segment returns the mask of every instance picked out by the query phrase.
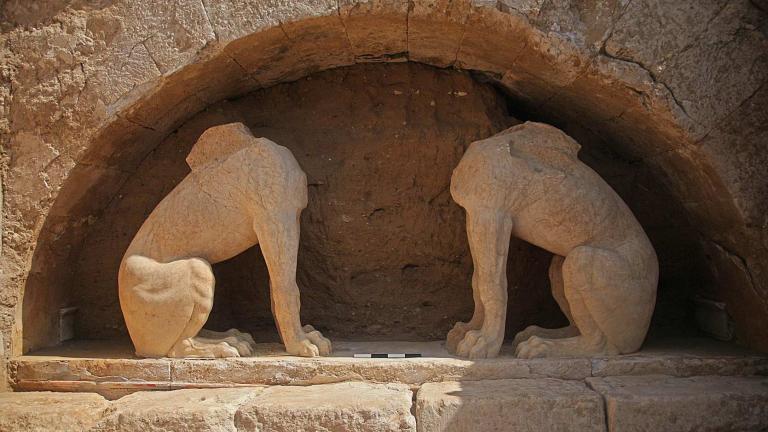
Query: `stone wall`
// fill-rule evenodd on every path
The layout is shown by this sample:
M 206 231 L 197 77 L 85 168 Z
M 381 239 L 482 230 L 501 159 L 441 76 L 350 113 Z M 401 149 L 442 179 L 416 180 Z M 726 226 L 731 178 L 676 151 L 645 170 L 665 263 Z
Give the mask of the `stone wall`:
M 101 1 L 57 0 L 34 2 L 14 0 L 4 3 L 0 47 L 0 80 L 3 200 L 0 324 L 8 356 L 55 342 L 57 310 L 67 302 L 75 281 L 75 263 L 87 233 L 141 162 L 166 136 L 203 108 L 224 99 L 328 69 L 360 63 L 410 60 L 436 66 L 472 70 L 503 87 L 524 111 L 552 121 L 578 137 L 579 132 L 600 138 L 623 159 L 641 164 L 669 190 L 696 233 L 696 247 L 703 249 L 707 285 L 700 290 L 726 302 L 737 323 L 738 338 L 752 346 L 768 350 L 768 328 L 762 324 L 768 314 L 768 181 L 765 173 L 768 114 L 768 46 L 766 4 L 761 0 L 724 0 L 667 2 L 646 0 L 586 1 L 374 1 L 180 0 L 164 2 L 145 0 Z

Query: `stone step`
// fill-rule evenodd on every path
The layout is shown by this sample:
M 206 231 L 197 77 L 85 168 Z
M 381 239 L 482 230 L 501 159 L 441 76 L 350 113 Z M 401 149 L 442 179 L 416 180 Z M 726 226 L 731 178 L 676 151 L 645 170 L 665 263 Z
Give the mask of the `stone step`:
M 448 432 L 471 431 L 573 431 L 597 432 L 605 430 L 605 423 L 603 401 L 599 394 L 591 390 L 581 381 L 569 381 L 545 378 L 433 383 L 424 384 L 417 393 L 416 406 L 417 419 L 420 432 L 435 431 Z
M 588 384 L 603 396 L 606 404 L 608 429 L 613 432 L 636 431 L 763 431 L 768 430 L 768 377 L 726 377 L 716 376 L 677 378 L 666 376 L 627 376 L 623 377 L 593 378 L 587 379 Z
M 253 387 L 179 390 L 175 391 L 138 392 L 111 402 L 96 394 L 36 392 L 0 394 L 0 432 L 52 431 L 146 432 L 157 431 L 348 431 L 407 432 L 416 430 L 415 419 L 411 412 L 412 393 L 408 387 L 398 384 L 373 384 L 357 382 L 324 385 Z
M 247 385 L 309 385 L 348 381 L 393 382 L 416 387 L 429 382 L 482 380 L 554 378 L 568 380 L 583 380 L 589 377 L 660 374 L 678 376 L 723 375 L 768 375 L 768 357 L 707 340 L 692 339 L 668 344 L 651 344 L 636 354 L 604 358 L 520 359 L 513 357 L 514 348 L 506 343 L 499 358 L 477 361 L 455 358 L 446 352 L 442 342 L 356 342 L 334 341 L 333 357 L 303 358 L 287 356 L 280 344 L 258 344 L 258 355 L 253 357 L 225 359 L 134 359 L 129 342 L 117 346 L 112 342 L 80 341 L 9 360 L 9 375 L 13 388 L 18 391 L 45 391 L 96 392 L 112 399 L 140 390 L 169 390 Z M 418 352 L 423 358 L 401 359 L 354 359 L 353 353 Z
M 423 432 L 506 431 L 607 431 L 611 432 L 642 431 L 662 432 L 667 431 L 757 431 L 768 430 L 768 377 L 723 377 L 719 376 L 677 377 L 651 375 L 601 378 L 589 378 L 584 382 L 550 379 L 525 379 L 461 382 L 448 382 L 424 384 L 417 393 L 416 412 L 418 431 Z
M 416 389 L 400 384 L 379 384 L 355 382 L 301 386 L 262 386 L 139 392 L 111 401 L 92 393 L 54 393 L 48 392 L 0 393 L 0 431 L 210 431 L 409 431 L 432 432 L 509 431 L 768 431 L 768 376 L 739 377 L 706 376 L 692 377 L 650 376 L 622 376 L 579 380 L 564 380 L 549 378 L 427 383 Z

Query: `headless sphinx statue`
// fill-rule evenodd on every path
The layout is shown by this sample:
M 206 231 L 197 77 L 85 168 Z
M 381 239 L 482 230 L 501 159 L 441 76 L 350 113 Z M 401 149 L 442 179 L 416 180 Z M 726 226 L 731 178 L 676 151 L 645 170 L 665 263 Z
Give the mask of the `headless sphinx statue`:
M 257 244 L 261 246 L 269 271 L 273 314 L 282 340 L 289 354 L 303 356 L 329 355 L 332 344 L 311 326 L 301 326 L 299 292 L 295 279 L 299 238 L 299 216 L 307 201 L 306 176 L 289 150 L 265 138 L 255 138 L 243 124 L 235 123 L 210 128 L 202 134 L 186 159 L 192 171 L 156 207 L 141 227 L 128 248 L 121 263 L 118 278 L 120 302 L 129 333 L 139 357 L 230 357 L 251 355 L 255 347 L 251 336 L 233 329 L 225 332 L 203 330 L 213 304 L 215 283 L 211 265 L 228 259 Z
M 468 239 L 475 267 L 472 282 L 475 310 L 471 321 L 457 323 L 447 336 L 447 349 L 457 355 L 472 358 L 494 357 L 498 354 L 504 339 L 507 299 L 506 266 L 510 236 L 515 236 L 554 254 L 549 270 L 552 294 L 570 323 L 566 328 L 548 329 L 532 326 L 515 335 L 516 355 L 521 358 L 610 355 L 633 352 L 639 349 L 645 337 L 654 307 L 658 277 L 658 264 L 654 250 L 644 231 L 622 199 L 590 168 L 578 160 L 579 144 L 561 131 L 548 125 L 528 122 L 511 128 L 490 138 L 472 143 L 452 175 L 451 196 L 466 210 Z

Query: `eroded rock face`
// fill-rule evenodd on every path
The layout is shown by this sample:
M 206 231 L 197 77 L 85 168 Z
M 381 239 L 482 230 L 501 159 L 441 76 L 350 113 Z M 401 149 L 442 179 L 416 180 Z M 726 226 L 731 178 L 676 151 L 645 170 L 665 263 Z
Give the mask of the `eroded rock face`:
M 109 405 L 108 401 L 98 394 L 86 393 L 74 393 L 76 394 L 47 392 L 13 393 L 0 393 L 0 430 L 7 431 L 18 431 L 41 432 L 55 430 L 76 430 L 83 431 L 90 430 L 101 419 Z

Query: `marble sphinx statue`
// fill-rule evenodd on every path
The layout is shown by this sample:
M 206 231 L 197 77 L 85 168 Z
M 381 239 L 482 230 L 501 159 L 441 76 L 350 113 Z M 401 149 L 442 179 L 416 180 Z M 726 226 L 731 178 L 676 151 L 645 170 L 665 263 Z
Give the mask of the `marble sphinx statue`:
M 160 202 L 140 228 L 127 250 L 121 263 L 118 278 L 120 303 L 128 330 L 138 357 L 231 357 L 252 355 L 255 346 L 251 336 L 233 329 L 225 332 L 203 330 L 213 304 L 215 283 L 211 265 L 228 259 L 257 244 L 261 246 L 270 276 L 272 308 L 280 336 L 289 354 L 303 356 L 329 355 L 332 344 L 311 326 L 301 327 L 299 291 L 295 279 L 299 238 L 299 215 L 307 204 L 306 176 L 289 150 L 265 138 L 255 138 L 243 124 L 234 123 L 210 128 L 203 133 L 187 157 L 191 172 Z
M 472 143 L 453 173 L 450 187 L 452 198 L 466 210 L 468 239 L 474 263 L 472 283 L 475 310 L 470 322 L 458 322 L 446 337 L 448 350 L 460 356 L 474 358 L 494 357 L 498 354 L 504 339 L 507 298 L 506 266 L 510 236 L 514 236 L 554 253 L 549 270 L 552 294 L 571 324 L 561 329 L 548 329 L 532 326 L 515 335 L 516 355 L 523 358 L 613 355 L 633 352 L 639 349 L 645 337 L 654 307 L 658 277 L 657 257 L 649 240 L 627 205 L 593 170 L 578 160 L 579 144 L 557 128 L 539 123 L 528 122 L 513 127 L 490 138 Z

